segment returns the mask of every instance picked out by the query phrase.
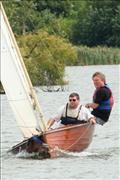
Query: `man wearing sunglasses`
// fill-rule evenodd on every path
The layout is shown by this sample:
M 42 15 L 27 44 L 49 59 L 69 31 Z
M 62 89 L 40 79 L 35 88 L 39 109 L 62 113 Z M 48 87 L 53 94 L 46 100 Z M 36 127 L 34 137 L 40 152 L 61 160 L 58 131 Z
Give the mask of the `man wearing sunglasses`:
M 94 124 L 96 123 L 95 118 L 86 107 L 81 105 L 80 103 L 80 99 L 79 94 L 75 93 L 71 93 L 69 96 L 69 102 L 65 105 L 62 107 L 61 108 L 57 114 L 57 115 L 49 119 L 48 123 L 47 124 L 47 128 L 49 129 L 54 123 L 55 122 L 59 122 L 59 120 L 61 125 L 76 124 L 86 123 L 87 121 L 91 121 L 89 122 Z

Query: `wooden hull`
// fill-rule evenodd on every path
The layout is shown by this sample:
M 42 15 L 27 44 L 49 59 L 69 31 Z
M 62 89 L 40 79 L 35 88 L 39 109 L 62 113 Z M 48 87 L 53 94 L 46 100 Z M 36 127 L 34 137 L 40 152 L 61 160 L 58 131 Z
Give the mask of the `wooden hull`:
M 44 142 L 47 144 L 48 144 L 49 148 L 52 149 L 56 148 L 56 147 L 63 150 L 75 152 L 79 152 L 82 151 L 88 147 L 92 140 L 94 129 L 94 125 L 92 125 L 89 123 L 83 123 L 85 124 L 74 125 L 70 125 L 66 127 L 53 130 L 51 130 L 47 132 L 43 135 Z
M 30 138 L 20 143 L 15 146 L 14 145 L 10 151 L 11 152 L 15 154 L 16 154 L 22 151 L 25 151 L 29 153 L 37 153 L 43 158 L 55 157 L 54 152 L 52 155 L 52 151 L 56 150 L 56 148 L 62 150 L 74 152 L 80 152 L 87 148 L 89 145 L 91 143 L 94 131 L 94 125 L 92 125 L 89 123 L 83 123 L 85 124 L 72 125 L 68 125 L 64 127 L 55 129 L 54 130 L 50 130 L 46 132 L 41 136 L 38 136 L 38 138 L 43 142 L 41 143 L 37 143 L 39 142 L 34 139 L 36 138 Z

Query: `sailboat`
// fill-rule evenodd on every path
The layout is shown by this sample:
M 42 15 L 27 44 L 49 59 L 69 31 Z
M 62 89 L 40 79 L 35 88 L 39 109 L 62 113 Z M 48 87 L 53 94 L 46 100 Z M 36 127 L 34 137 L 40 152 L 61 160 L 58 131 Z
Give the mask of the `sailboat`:
M 91 125 L 89 122 L 87 123 L 75 125 L 70 125 L 52 130 L 46 131 L 46 125 L 43 113 L 40 106 L 36 93 L 33 87 L 27 71 L 24 62 L 17 44 L 13 33 L 7 18 L 6 14 L 1 2 L 0 4 L 0 51 L 1 71 L 1 81 L 3 86 L 9 103 L 11 107 L 19 128 L 23 136 L 23 141 L 12 147 L 10 151 L 15 154 L 20 152 L 24 150 L 29 153 L 37 152 L 47 158 L 51 156 L 51 151 L 57 147 L 62 150 L 76 152 L 80 152 L 87 148 L 89 145 L 91 143 L 94 131 L 94 125 Z

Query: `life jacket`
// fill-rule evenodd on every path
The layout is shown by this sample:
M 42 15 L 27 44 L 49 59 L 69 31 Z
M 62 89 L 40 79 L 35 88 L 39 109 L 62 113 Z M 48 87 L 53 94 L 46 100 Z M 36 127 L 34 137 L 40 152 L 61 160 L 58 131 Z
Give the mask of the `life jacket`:
M 101 104 L 95 109 L 102 110 L 111 110 L 114 103 L 112 92 L 110 88 L 109 89 L 108 85 L 103 86 L 108 89 L 110 93 L 110 96 L 108 100 L 105 100 L 101 102 Z M 96 90 L 93 97 L 93 101 L 94 101 L 96 96 L 97 90 Z
M 62 116 L 61 119 L 61 124 L 67 125 L 68 124 L 77 124 L 86 123 L 86 121 L 82 120 L 78 120 L 79 115 L 82 105 L 79 107 L 78 113 L 76 117 L 73 117 L 67 116 L 68 104 L 67 102 L 66 106 L 65 117 Z

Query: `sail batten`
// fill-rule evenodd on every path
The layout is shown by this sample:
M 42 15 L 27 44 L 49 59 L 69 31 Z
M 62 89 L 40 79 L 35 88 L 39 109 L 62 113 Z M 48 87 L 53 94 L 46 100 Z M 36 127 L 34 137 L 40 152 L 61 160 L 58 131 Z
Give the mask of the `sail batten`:
M 30 137 L 39 133 L 37 129 L 39 129 L 39 131 L 44 131 L 45 129 L 45 125 L 43 119 L 43 115 L 40 108 L 39 109 L 39 104 L 37 99 L 34 95 L 35 93 L 30 80 L 27 72 L 21 55 L 16 42 L 5 13 L 1 2 L 0 13 L 0 49 L 1 55 L 0 53 L 1 67 L 1 81 L 12 109 L 18 124 L 24 137 Z M 37 105 L 36 109 L 34 109 L 34 104 L 38 104 Z

